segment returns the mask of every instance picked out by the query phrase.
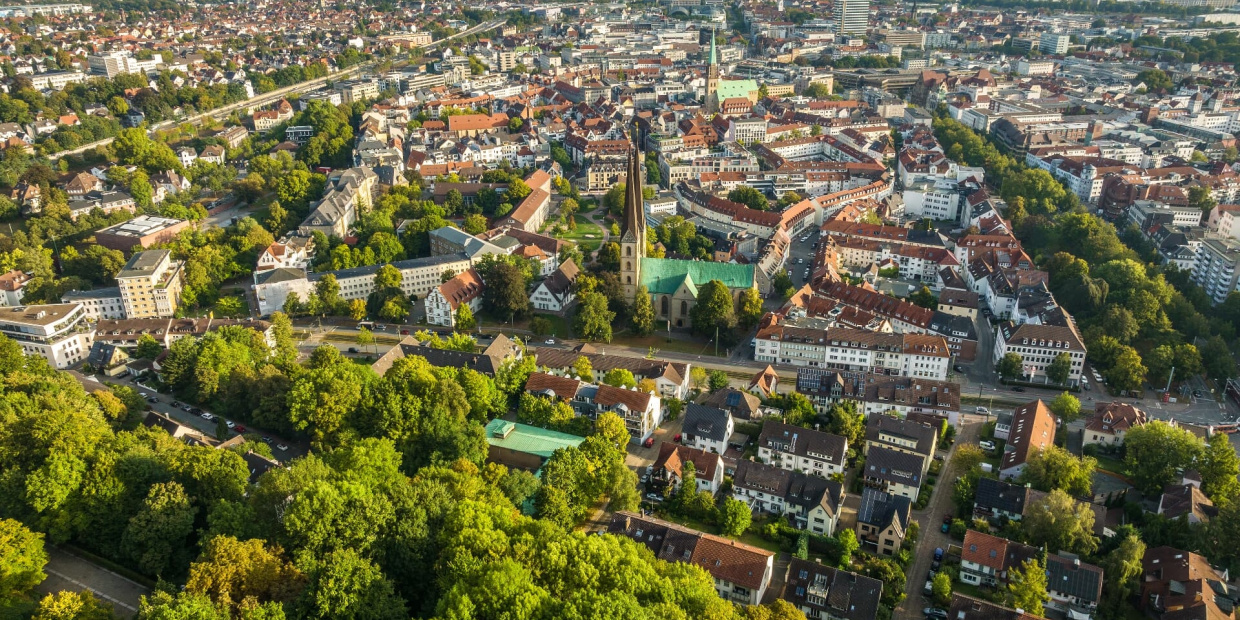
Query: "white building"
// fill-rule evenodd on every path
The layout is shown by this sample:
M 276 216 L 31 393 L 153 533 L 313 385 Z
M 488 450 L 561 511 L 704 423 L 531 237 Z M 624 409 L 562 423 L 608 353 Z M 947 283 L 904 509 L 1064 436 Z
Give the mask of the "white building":
M 1216 303 L 1221 303 L 1233 292 L 1238 290 L 1240 274 L 1240 241 L 1230 238 L 1206 238 L 1202 243 L 1198 252 L 1196 263 L 1192 271 L 1192 281 L 1202 287 L 1210 298 Z
M 86 314 L 87 319 L 96 322 L 102 319 L 116 320 L 125 318 L 124 306 L 119 287 L 104 288 L 85 291 L 72 291 L 64 294 L 61 298 L 62 303 L 74 303 L 82 306 Z
M 1042 34 L 1039 40 L 1039 49 L 1042 53 L 1056 55 L 1062 55 L 1067 53 L 1071 40 L 1071 36 L 1067 34 L 1046 32 Z
M 880 333 L 857 329 L 833 327 L 824 319 L 784 319 L 774 315 L 767 315 L 755 338 L 754 360 L 769 363 L 827 368 L 943 380 L 947 377 L 951 354 L 946 339 L 938 335 Z
M 993 362 L 998 363 L 1009 351 L 1020 355 L 1023 363 L 1022 380 L 1049 382 L 1045 370 L 1060 354 L 1067 354 L 1070 361 L 1070 369 L 1066 385 L 1075 386 L 1079 384 L 1086 354 L 1086 349 L 1074 326 L 1042 325 L 1031 323 L 1016 325 L 1010 321 L 997 327 Z
M 41 355 L 55 368 L 62 370 L 86 359 L 93 342 L 93 330 L 85 323 L 86 313 L 80 304 L 48 304 L 44 305 L 20 306 L 0 310 L 0 333 L 15 341 L 26 355 Z
M 848 440 L 841 436 L 773 421 L 766 421 L 758 440 L 758 456 L 763 462 L 782 469 L 826 477 L 836 474 L 843 474 L 846 467 Z
M 571 306 L 575 300 L 574 284 L 580 271 L 571 259 L 561 264 L 559 268 L 541 281 L 530 296 L 530 302 L 533 309 L 557 313 L 563 312 Z
M 456 275 L 439 286 L 432 289 L 425 298 L 426 319 L 429 324 L 450 327 L 454 327 L 458 308 L 463 304 L 469 307 L 472 312 L 476 313 L 480 310 L 484 285 L 478 273 L 472 268 Z
M 258 312 L 260 316 L 268 316 L 274 312 L 282 311 L 289 297 L 293 296 L 301 302 L 305 302 L 314 290 L 312 283 L 307 278 L 304 270 L 286 267 L 280 267 L 254 272 L 254 293 L 258 303 Z

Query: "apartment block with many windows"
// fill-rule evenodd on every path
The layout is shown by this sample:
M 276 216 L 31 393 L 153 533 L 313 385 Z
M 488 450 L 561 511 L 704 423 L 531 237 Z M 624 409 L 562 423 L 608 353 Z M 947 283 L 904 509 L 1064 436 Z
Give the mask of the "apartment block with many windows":
M 181 299 L 183 262 L 172 259 L 170 250 L 149 250 L 134 254 L 117 275 L 118 282 L 126 318 L 172 317 L 175 313 Z

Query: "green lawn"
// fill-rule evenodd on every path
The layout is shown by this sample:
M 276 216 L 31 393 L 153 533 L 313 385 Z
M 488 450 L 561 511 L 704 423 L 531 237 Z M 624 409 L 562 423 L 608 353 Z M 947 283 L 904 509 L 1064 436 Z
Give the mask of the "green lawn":
M 715 349 L 713 345 L 703 341 L 689 341 L 657 333 L 643 337 L 624 332 L 613 336 L 612 343 L 625 346 L 640 348 L 650 348 L 694 355 L 715 356 Z M 718 357 L 726 357 L 728 351 L 720 346 Z
M 1123 461 L 1112 455 L 1100 453 L 1094 457 L 1097 461 L 1097 469 L 1110 472 L 1121 475 L 1126 475 L 1126 467 Z
M 757 531 L 765 522 L 756 521 L 736 540 L 740 542 L 773 552 L 778 553 L 782 551 L 779 544 L 763 538 Z M 663 513 L 658 513 L 658 518 L 677 523 L 686 527 L 703 532 L 723 536 L 716 526 L 707 523 L 690 517 Z
M 603 230 L 597 225 L 585 218 L 577 218 L 577 229 L 572 231 L 566 230 L 561 234 L 555 237 L 560 239 L 573 242 L 579 246 L 585 251 L 595 251 L 602 245 L 603 237 Z

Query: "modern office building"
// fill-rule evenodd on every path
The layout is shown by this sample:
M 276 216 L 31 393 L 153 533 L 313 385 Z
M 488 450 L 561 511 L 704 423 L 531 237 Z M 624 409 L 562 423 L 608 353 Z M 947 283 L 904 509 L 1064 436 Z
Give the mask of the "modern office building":
M 865 35 L 868 25 L 870 9 L 869 0 L 838 0 L 835 4 L 835 17 L 837 24 L 837 35 Z
M 93 342 L 93 330 L 85 323 L 86 313 L 79 303 L 22 306 L 0 309 L 0 333 L 15 341 L 25 354 L 43 356 L 54 368 L 65 369 L 85 359 Z
M 1046 32 L 1042 34 L 1039 40 L 1039 50 L 1043 53 L 1047 54 L 1062 55 L 1067 53 L 1071 39 L 1070 35 L 1066 34 Z

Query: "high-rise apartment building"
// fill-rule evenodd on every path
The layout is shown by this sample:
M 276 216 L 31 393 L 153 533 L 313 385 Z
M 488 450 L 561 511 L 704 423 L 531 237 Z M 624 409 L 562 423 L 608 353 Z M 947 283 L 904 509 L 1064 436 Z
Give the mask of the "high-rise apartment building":
M 149 250 L 134 254 L 117 276 L 126 318 L 172 317 L 177 310 L 181 296 L 183 263 L 172 259 L 169 250 Z
M 1039 49 L 1042 53 L 1056 55 L 1062 55 L 1067 53 L 1072 38 L 1068 34 L 1052 33 L 1048 32 L 1041 34 L 1039 41 Z
M 835 0 L 835 17 L 837 24 L 837 35 L 864 35 L 867 31 L 870 9 L 870 0 Z

